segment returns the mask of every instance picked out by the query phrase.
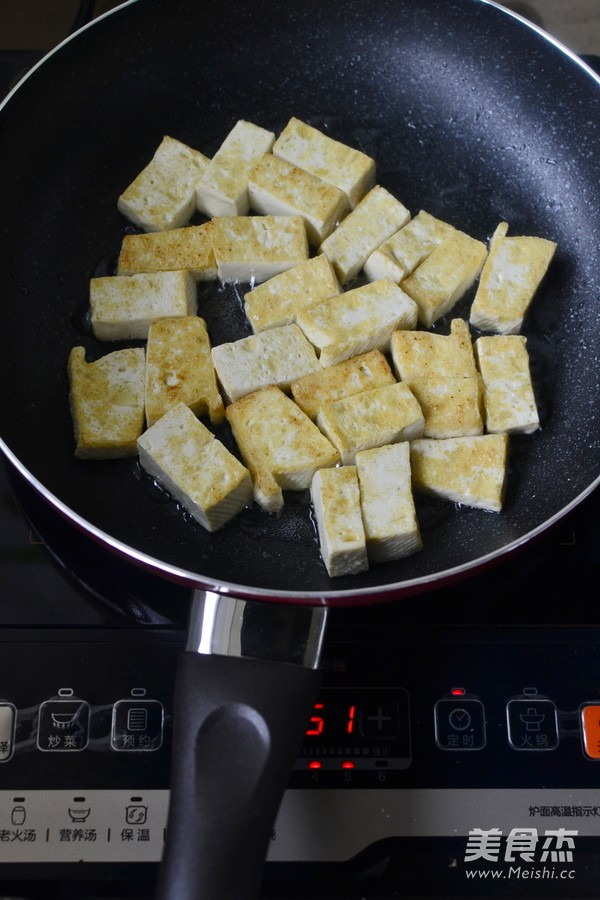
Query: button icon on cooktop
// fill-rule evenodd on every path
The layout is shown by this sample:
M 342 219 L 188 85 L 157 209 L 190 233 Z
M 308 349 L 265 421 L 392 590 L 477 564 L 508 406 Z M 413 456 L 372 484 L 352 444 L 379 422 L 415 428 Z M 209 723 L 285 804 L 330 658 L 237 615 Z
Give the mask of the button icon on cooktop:
M 87 745 L 89 734 L 90 706 L 85 700 L 74 699 L 52 699 L 41 704 L 39 712 L 37 744 L 39 749 L 45 751 L 71 752 L 84 750 Z
M 159 749 L 162 743 L 164 713 L 162 704 L 156 700 L 139 699 L 138 697 L 116 702 L 113 707 L 111 739 L 111 746 L 117 751 L 153 751 Z
M 439 700 L 434 707 L 435 742 L 440 749 L 457 751 L 476 750 L 482 749 L 486 744 L 485 713 L 483 703 L 477 699 L 462 696 L 458 697 Z
M 559 742 L 557 712 L 555 704 L 550 700 L 531 695 L 523 699 L 514 699 L 508 702 L 507 710 L 508 737 L 510 746 L 517 750 L 552 750 L 556 748 Z

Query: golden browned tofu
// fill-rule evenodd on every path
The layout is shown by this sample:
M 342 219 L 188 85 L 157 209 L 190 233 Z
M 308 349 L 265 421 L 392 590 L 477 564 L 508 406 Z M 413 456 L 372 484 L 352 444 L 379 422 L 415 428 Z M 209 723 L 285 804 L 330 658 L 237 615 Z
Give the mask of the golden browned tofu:
M 162 231 L 186 226 L 196 208 L 196 186 L 210 160 L 204 154 L 169 136 L 165 136 L 159 145 L 150 161 L 118 198 L 118 209 L 124 216 L 147 232 Z
M 527 341 L 524 336 L 512 334 L 483 336 L 476 340 L 475 347 L 479 368 L 483 382 L 483 392 L 485 415 L 485 427 L 488 432 L 531 433 L 540 427 L 538 411 L 531 377 Z
M 251 208 L 260 214 L 285 215 L 300 215 L 304 219 L 309 243 L 318 247 L 326 237 L 330 234 L 349 211 L 348 199 L 342 191 L 300 168 L 272 154 L 265 154 L 258 162 L 250 174 L 248 185 L 248 191 Z
M 440 377 L 436 376 L 413 379 L 410 383 L 410 388 L 421 408 L 424 420 L 423 437 L 441 439 L 453 437 L 479 435 L 483 433 L 482 400 L 480 377 L 476 375 L 471 377 Z
M 311 498 L 318 531 L 321 554 L 329 575 L 333 577 L 356 573 L 368 569 L 369 565 L 367 556 L 365 535 L 362 517 L 357 471 L 355 466 L 340 466 L 320 469 L 314 474 L 311 485 Z
M 252 485 L 249 472 L 203 424 L 184 403 L 177 403 L 138 439 L 139 460 L 142 468 L 160 482 L 179 504 L 185 509 L 210 533 L 221 528 L 243 509 L 252 499 Z
M 412 491 L 410 453 L 410 446 L 407 441 L 361 451 L 356 456 L 356 464 L 358 473 L 362 513 L 369 560 L 376 563 L 403 558 L 421 550 L 423 546 Z
M 436 246 L 420 265 L 400 283 L 403 290 L 416 301 L 419 310 L 418 317 L 420 324 L 428 328 L 438 319 L 452 309 L 455 305 L 479 277 L 487 255 L 487 248 L 485 244 L 454 228 L 449 236 Z
M 442 440 L 422 438 L 411 442 L 411 461 L 413 486 L 417 489 L 457 503 L 497 512 L 501 511 L 504 495 L 508 449 L 508 436 L 504 434 L 489 434 L 470 437 L 459 437 Z
M 86 362 L 84 347 L 78 346 L 71 350 L 68 362 L 68 373 L 70 389 L 70 404 L 76 443 L 75 456 L 84 459 L 106 459 L 133 456 L 137 454 L 137 440 L 144 428 L 144 393 L 145 353 L 143 348 L 128 348 L 114 351 L 93 362 Z
M 424 420 L 420 405 L 406 383 L 395 383 L 363 392 L 323 405 L 318 413 L 316 421 L 320 429 L 338 450 L 343 464 L 354 464 L 357 451 L 419 437 L 423 434 Z
M 410 386 L 421 407 L 424 418 L 423 437 L 440 438 L 481 434 L 483 430 L 481 386 L 468 324 L 464 319 L 452 319 L 450 335 L 420 331 L 396 331 L 391 340 L 391 353 L 396 376 Z
M 421 380 L 427 377 L 474 377 L 478 372 L 468 323 L 464 319 L 452 319 L 449 335 L 418 330 L 398 330 L 392 335 L 390 349 L 395 371 L 398 378 L 409 383 L 416 379 Z
M 197 316 L 179 318 L 165 318 L 150 325 L 146 350 L 145 406 L 147 426 L 151 425 L 177 403 L 184 402 L 198 417 L 208 413 L 211 423 L 216 424 L 224 420 L 224 404 L 218 387 L 212 360 L 210 342 L 205 321 Z
M 296 403 L 314 421 L 320 409 L 326 404 L 371 389 L 395 383 L 395 378 L 385 357 L 381 351 L 373 350 L 303 377 L 291 384 L 291 394 Z
M 200 225 L 188 226 L 163 232 L 142 234 L 124 235 L 118 260 L 117 271 L 119 275 L 130 275 L 143 272 L 159 272 L 179 270 L 189 271 L 196 280 L 215 280 L 218 276 L 212 242 L 212 223 L 208 222 Z
M 376 168 L 374 160 L 362 152 L 346 145 L 293 116 L 276 140 L 272 151 L 275 155 L 333 185 L 345 193 L 352 209 L 374 184 Z
M 489 253 L 471 309 L 470 320 L 472 325 L 482 330 L 503 334 L 516 334 L 520 332 L 525 315 L 556 251 L 557 244 L 553 241 L 531 236 L 507 236 L 508 224 L 502 221 L 498 226 L 491 240 Z
M 244 306 L 247 318 L 254 332 L 258 333 L 267 329 L 295 323 L 298 312 L 320 301 L 340 293 L 340 286 L 330 262 L 323 254 L 311 258 L 259 284 L 244 295 Z
M 226 407 L 226 415 L 243 458 L 252 476 L 254 487 L 254 499 L 268 512 L 276 512 L 284 506 L 283 490 L 304 490 L 310 486 L 314 473 L 320 468 L 331 466 L 340 461 L 338 452 L 317 427 L 299 408 L 294 402 L 277 387 L 271 386 L 249 394 Z

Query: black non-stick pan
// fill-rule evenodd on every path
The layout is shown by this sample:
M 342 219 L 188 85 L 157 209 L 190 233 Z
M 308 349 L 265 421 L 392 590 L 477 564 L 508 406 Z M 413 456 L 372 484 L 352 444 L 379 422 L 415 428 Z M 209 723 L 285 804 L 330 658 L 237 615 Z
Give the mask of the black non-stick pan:
M 257 606 L 320 607 L 410 597 L 499 562 L 554 525 L 598 486 L 600 479 L 600 380 L 598 369 L 600 302 L 600 82 L 582 62 L 523 19 L 486 0 L 312 0 L 288 5 L 269 0 L 199 3 L 194 0 L 137 0 L 96 21 L 47 56 L 18 87 L 0 110 L 0 323 L 0 441 L 7 456 L 48 501 L 93 538 L 163 577 L 175 579 L 201 591 L 203 616 L 216 598 L 234 596 Z M 89 278 L 113 272 L 123 235 L 132 228 L 117 211 L 117 196 L 147 163 L 165 133 L 211 155 L 237 120 L 244 118 L 278 133 L 293 115 L 372 156 L 377 162 L 378 180 L 415 213 L 421 208 L 486 242 L 500 221 L 508 221 L 511 234 L 537 235 L 557 242 L 557 253 L 524 323 L 542 426 L 537 433 L 512 439 L 505 507 L 500 515 L 417 498 L 424 550 L 407 559 L 373 567 L 366 574 L 330 579 L 322 562 L 306 495 L 290 495 L 278 517 L 250 507 L 220 532 L 209 534 L 188 519 L 131 461 L 86 462 L 75 459 L 66 370 L 69 349 L 81 343 L 92 360 L 108 351 L 92 338 L 87 317 Z M 245 286 L 199 286 L 199 312 L 207 321 L 213 344 L 249 334 L 239 303 Z M 213 749 L 248 739 L 242 736 L 216 739 Z M 451 314 L 467 317 L 472 293 Z M 211 896 L 243 896 L 238 886 Z M 442 334 L 450 327 L 448 316 L 435 324 Z M 215 806 L 215 795 L 205 798 L 203 814 Z M 237 835 L 230 868 L 244 840 Z M 302 640 L 319 643 L 310 627 Z M 269 778 L 254 779 L 266 791 Z

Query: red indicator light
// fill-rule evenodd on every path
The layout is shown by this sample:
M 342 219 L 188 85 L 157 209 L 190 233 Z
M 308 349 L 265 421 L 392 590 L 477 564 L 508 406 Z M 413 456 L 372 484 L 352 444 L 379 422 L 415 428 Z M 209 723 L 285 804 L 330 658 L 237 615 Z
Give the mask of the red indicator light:
M 342 768 L 345 769 L 352 769 L 356 766 L 355 765 L 353 761 L 351 761 L 347 760 L 342 762 Z
M 354 723 L 356 708 L 353 704 L 349 709 L 348 714 L 347 725 L 346 730 L 348 734 L 353 733 L 354 727 Z
M 323 733 L 325 721 L 321 714 L 311 716 L 310 721 L 310 727 L 305 731 L 306 736 L 317 736 Z M 320 711 L 324 709 L 324 703 L 314 703 L 314 711 Z
M 320 761 L 314 760 L 309 762 L 308 767 L 310 769 L 320 769 L 322 765 Z
M 466 692 L 464 688 L 460 687 L 455 687 L 450 690 L 450 694 L 453 696 L 464 696 Z

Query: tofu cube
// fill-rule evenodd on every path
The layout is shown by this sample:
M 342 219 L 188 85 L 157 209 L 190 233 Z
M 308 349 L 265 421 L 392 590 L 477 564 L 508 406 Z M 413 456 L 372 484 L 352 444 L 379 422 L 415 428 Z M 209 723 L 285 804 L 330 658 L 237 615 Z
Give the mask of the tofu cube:
M 275 134 L 250 122 L 238 120 L 210 161 L 198 182 L 196 193 L 196 204 L 198 209 L 209 217 L 222 216 L 242 216 L 247 214 L 249 209 L 248 180 L 251 171 L 258 160 L 272 148 L 275 138 Z
M 524 336 L 512 334 L 484 336 L 475 340 L 475 350 L 483 382 L 483 393 L 486 431 L 492 433 L 500 432 L 529 434 L 539 429 L 540 425 L 536 401 L 531 376 L 527 341 Z
M 273 145 L 273 154 L 302 169 L 343 191 L 352 209 L 374 184 L 376 169 L 374 160 L 364 153 L 330 137 L 312 126 L 296 118 L 292 117 Z
M 410 389 L 405 383 L 395 383 L 356 394 L 324 405 L 318 413 L 316 421 L 320 429 L 338 450 L 343 464 L 348 465 L 354 464 L 358 451 L 416 438 L 423 435 L 424 420 L 421 408 Z
M 487 255 L 487 248 L 485 244 L 456 229 L 439 244 L 438 244 L 417 268 L 400 282 L 402 289 L 417 302 L 419 313 L 418 318 L 420 324 L 427 328 L 431 327 L 439 318 L 452 309 L 479 277 Z
M 143 348 L 127 348 L 114 351 L 93 362 L 86 362 L 84 347 L 76 346 L 70 352 L 68 361 L 69 397 L 76 444 L 75 456 L 81 459 L 109 459 L 135 456 L 137 452 L 137 440 L 144 428 L 144 391 L 145 353 Z
M 356 455 L 356 465 L 358 473 L 362 512 L 369 562 L 379 563 L 406 557 L 422 549 L 423 545 L 412 492 L 411 477 L 410 446 L 407 441 L 361 451 Z
M 481 434 L 483 430 L 481 385 L 468 324 L 465 320 L 457 318 L 452 320 L 449 335 L 419 331 L 396 331 L 392 337 L 390 347 L 392 360 L 397 377 L 409 385 L 420 405 L 424 416 L 424 437 L 439 438 Z
M 450 325 L 450 335 L 414 330 L 398 330 L 391 336 L 390 350 L 395 371 L 398 378 L 411 384 L 415 380 L 421 380 L 427 377 L 474 377 L 478 372 L 468 323 L 464 319 L 454 318 Z
M 168 491 L 174 499 L 208 531 L 213 532 L 222 528 L 252 500 L 252 484 L 249 472 L 204 425 L 184 403 L 177 403 L 138 439 L 139 464 Z
M 395 383 L 395 378 L 385 357 L 379 350 L 373 350 L 303 377 L 291 384 L 291 394 L 298 406 L 314 421 L 320 409 L 326 404 L 368 390 Z
M 331 261 L 337 276 L 342 284 L 346 284 L 357 276 L 373 251 L 410 220 L 410 214 L 407 208 L 381 185 L 375 185 L 360 201 L 352 211 L 322 243 L 319 248 Z
M 366 541 L 362 517 L 357 471 L 354 465 L 320 469 L 313 476 L 311 486 L 311 498 L 316 521 L 322 558 L 331 577 L 353 574 L 366 570 L 369 566 L 366 548 Z
M 218 277 L 222 282 L 239 282 L 255 283 L 262 282 L 308 259 L 309 251 L 305 225 L 301 216 L 225 216 L 212 219 L 212 241 Z
M 196 187 L 210 160 L 204 154 L 169 136 L 165 136 L 150 161 L 118 198 L 118 209 L 128 219 L 147 232 L 165 231 L 187 225 L 196 208 Z
M 125 235 L 122 242 L 118 259 L 117 274 L 126 275 L 172 271 L 184 271 L 192 275 L 196 281 L 208 281 L 217 279 L 217 270 L 212 242 L 212 223 L 208 222 L 201 225 L 179 228 L 164 232 L 154 233 Z
M 295 323 L 297 312 L 323 299 L 339 294 L 341 290 L 330 261 L 321 253 L 263 282 L 244 295 L 244 307 L 246 316 L 255 334 L 267 329 Z
M 296 321 L 308 339 L 320 352 L 321 366 L 326 367 L 374 349 L 387 351 L 393 332 L 398 329 L 410 329 L 416 327 L 417 315 L 417 305 L 398 286 L 387 280 L 380 280 L 345 292 L 337 296 L 316 303 L 298 313 Z
M 422 209 L 404 226 L 376 249 L 368 258 L 364 266 L 365 275 L 371 280 L 388 278 L 398 284 L 420 264 L 438 244 L 453 231 L 453 227 L 447 223 L 434 217 Z
M 146 339 L 151 322 L 164 317 L 182 317 L 195 314 L 197 310 L 196 284 L 192 276 L 184 271 L 145 273 L 128 276 L 120 275 L 92 278 L 89 287 L 89 299 L 92 329 L 96 338 L 103 341 Z
M 299 408 L 293 401 L 276 386 L 270 386 L 261 390 L 250 393 L 226 407 L 226 416 L 244 460 L 252 476 L 254 487 L 254 497 L 258 504 L 268 512 L 278 512 L 284 506 L 283 490 L 299 491 L 309 488 L 314 474 L 318 469 L 335 465 L 339 460 L 338 452 L 316 426 Z
M 208 414 L 212 423 L 217 424 L 224 420 L 224 405 L 218 386 L 212 361 L 210 342 L 205 321 L 197 315 L 179 318 L 165 318 L 152 323 L 149 329 L 146 351 L 145 402 L 146 422 L 149 427 L 176 404 L 183 401 L 197 417 Z
M 427 377 L 420 379 L 413 379 L 410 383 L 410 388 L 420 406 L 424 419 L 423 436 L 438 439 L 482 434 L 484 429 L 482 413 L 482 396 L 480 378 L 476 375 L 472 377 Z
M 330 184 L 272 154 L 265 154 L 252 171 L 249 178 L 248 190 L 251 209 L 262 214 L 285 215 L 300 215 L 304 219 L 309 243 L 318 247 L 349 211 L 348 199 L 342 191 Z
M 297 325 L 293 324 L 273 329 L 213 347 L 212 352 L 213 365 L 228 402 L 232 402 L 251 392 L 273 385 L 288 390 L 292 382 L 307 374 L 321 369 L 321 365 L 312 346 Z
M 542 238 L 530 236 L 507 237 L 508 223 L 502 222 L 498 226 L 491 240 L 489 255 L 483 269 L 477 291 L 471 308 L 470 321 L 473 326 L 485 331 L 503 334 L 519 334 L 525 315 L 557 249 L 557 243 Z
M 422 438 L 411 442 L 411 460 L 413 485 L 416 489 L 459 504 L 498 512 L 502 509 L 505 485 L 508 448 L 508 436 L 504 434 L 489 434 L 470 437 L 458 437 L 441 440 Z

